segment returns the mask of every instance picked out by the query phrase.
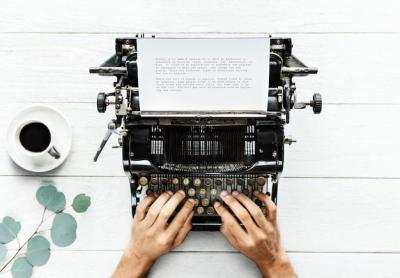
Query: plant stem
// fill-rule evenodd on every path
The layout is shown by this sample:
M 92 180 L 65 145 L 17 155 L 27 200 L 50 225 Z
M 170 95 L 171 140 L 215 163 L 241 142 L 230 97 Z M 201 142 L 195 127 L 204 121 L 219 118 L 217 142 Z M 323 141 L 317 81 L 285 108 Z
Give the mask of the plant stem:
M 39 229 L 43 223 L 44 222 L 44 218 L 46 210 L 46 208 L 44 208 L 42 215 L 41 220 L 39 224 L 31 236 L 21 245 L 20 245 L 18 249 L 11 259 L 0 269 L 0 273 L 14 260 L 22 249 L 23 249 L 30 239 L 31 239 L 37 234 Z

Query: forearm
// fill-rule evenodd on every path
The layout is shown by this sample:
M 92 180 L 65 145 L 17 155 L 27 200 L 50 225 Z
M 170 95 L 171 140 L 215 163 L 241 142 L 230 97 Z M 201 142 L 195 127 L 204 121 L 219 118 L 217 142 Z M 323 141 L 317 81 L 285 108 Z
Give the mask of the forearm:
M 125 251 L 119 263 L 115 272 L 112 277 L 115 278 L 144 278 L 147 274 L 154 263 L 152 260 L 144 258 L 139 258 L 132 249 L 132 247 L 128 247 Z
M 293 269 L 292 268 L 289 259 L 286 254 L 283 254 L 273 262 L 263 262 L 257 263 L 257 265 L 264 278 L 295 278 L 296 276 Z

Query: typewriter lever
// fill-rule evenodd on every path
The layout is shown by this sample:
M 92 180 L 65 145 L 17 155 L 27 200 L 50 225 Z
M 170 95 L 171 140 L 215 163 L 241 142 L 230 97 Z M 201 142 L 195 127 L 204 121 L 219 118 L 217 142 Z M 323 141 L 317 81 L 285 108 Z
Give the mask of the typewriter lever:
M 96 162 L 99 156 L 107 142 L 113 133 L 117 132 L 116 131 L 117 126 L 116 121 L 117 120 L 113 119 L 108 123 L 108 128 L 106 133 L 96 153 L 94 157 L 94 162 Z

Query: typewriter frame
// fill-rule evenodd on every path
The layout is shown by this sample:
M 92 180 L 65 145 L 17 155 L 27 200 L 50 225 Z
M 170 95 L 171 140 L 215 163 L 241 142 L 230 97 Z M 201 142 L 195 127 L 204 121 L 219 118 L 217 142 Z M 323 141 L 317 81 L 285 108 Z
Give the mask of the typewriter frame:
M 137 72 L 137 63 L 136 40 L 145 35 L 138 35 L 132 38 L 116 38 L 116 53 L 99 67 L 91 68 L 90 73 L 116 76 L 118 80 L 114 83 L 115 91 L 110 93 L 99 93 L 97 100 L 98 112 L 104 112 L 109 104 L 115 104 L 116 118 L 109 123 L 109 130 L 99 149 L 95 161 L 112 132 L 120 134 L 119 142 L 122 149 L 123 168 L 129 178 L 132 197 L 132 214 L 134 214 L 141 197 L 152 179 L 157 176 L 157 188 L 176 190 L 181 189 L 188 189 L 183 183 L 184 178 L 188 178 L 192 188 L 195 179 L 201 179 L 202 185 L 207 178 L 211 179 L 213 187 L 218 179 L 223 179 L 220 189 L 228 188 L 227 179 L 232 179 L 231 190 L 239 186 L 239 179 L 245 180 L 240 186 L 241 189 L 248 188 L 261 190 L 270 194 L 273 201 L 277 204 L 278 183 L 284 162 L 284 145 L 296 141 L 284 135 L 284 125 L 290 122 L 290 111 L 294 108 L 302 109 L 308 105 L 313 107 L 314 113 L 320 113 L 322 108 L 321 96 L 317 93 L 310 102 L 296 102 L 296 85 L 291 79 L 295 76 L 304 76 L 317 73 L 317 69 L 306 66 L 292 54 L 292 43 L 290 38 L 271 38 L 269 87 L 268 108 L 261 116 L 254 117 L 242 115 L 231 117 L 224 112 L 222 117 L 212 117 L 200 111 L 195 116 L 181 115 L 177 111 L 159 118 L 157 113 L 143 117 L 140 108 Z M 204 159 L 191 164 L 187 162 L 200 157 L 199 152 L 206 142 L 218 141 L 218 147 L 211 147 L 219 154 L 207 156 L 219 160 L 220 150 L 230 148 L 229 140 L 222 141 L 224 132 L 232 136 L 237 132 L 236 138 L 241 142 L 235 146 L 246 144 L 243 151 L 249 153 L 238 158 L 226 153 L 226 157 L 235 162 L 229 171 L 224 171 L 224 161 L 210 165 L 204 165 Z M 195 215 L 193 221 L 193 230 L 219 230 L 219 216 Z M 175 142 L 170 137 L 175 138 L 177 142 L 188 142 L 193 139 L 197 148 L 196 158 L 194 148 L 188 148 L 193 156 L 185 157 L 184 151 L 179 158 L 167 153 L 166 145 L 176 151 L 184 149 L 184 143 L 179 143 L 177 148 L 165 142 Z M 265 178 L 265 185 L 247 184 L 252 180 L 258 179 Z M 217 139 L 205 140 L 206 135 Z M 174 178 L 178 178 L 179 182 L 173 185 Z M 240 135 L 244 135 L 244 142 L 240 141 Z M 186 164 L 177 162 L 185 158 Z

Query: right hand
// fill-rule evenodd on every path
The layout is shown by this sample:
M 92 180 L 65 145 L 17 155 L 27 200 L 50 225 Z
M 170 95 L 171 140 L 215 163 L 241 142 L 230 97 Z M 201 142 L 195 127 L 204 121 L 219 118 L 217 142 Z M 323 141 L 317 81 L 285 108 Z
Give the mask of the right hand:
M 233 215 L 223 206 L 217 201 L 214 206 L 222 221 L 221 232 L 234 247 L 246 256 L 255 262 L 265 277 L 296 277 L 291 267 L 287 256 L 281 244 L 279 231 L 276 218 L 276 207 L 268 195 L 257 191 L 253 192 L 256 198 L 264 203 L 267 211 L 266 216 L 258 206 L 245 195 L 236 191 L 230 194 L 226 191 L 222 191 L 220 196 L 233 212 Z M 234 216 L 234 214 L 244 226 L 243 229 Z

